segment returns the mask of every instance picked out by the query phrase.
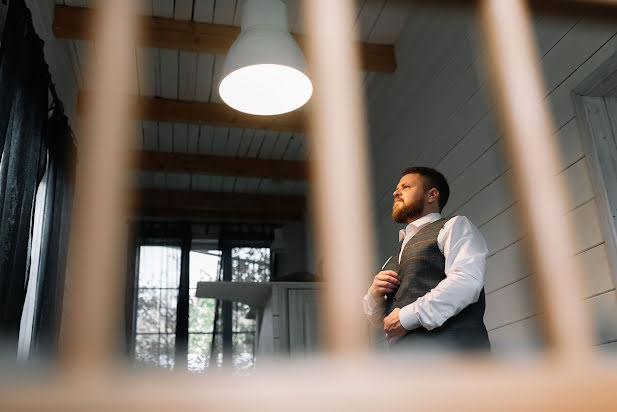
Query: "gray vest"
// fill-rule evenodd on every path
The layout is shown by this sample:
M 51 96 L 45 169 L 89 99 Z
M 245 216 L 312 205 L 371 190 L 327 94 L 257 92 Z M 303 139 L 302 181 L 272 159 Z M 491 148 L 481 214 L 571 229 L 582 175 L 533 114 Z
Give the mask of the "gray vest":
M 400 265 L 398 253 L 391 257 L 385 266 L 383 270 L 392 270 L 400 275 L 401 286 L 396 291 L 386 295 L 386 315 L 390 314 L 395 308 L 401 308 L 416 301 L 420 297 L 432 290 L 441 281 L 446 278 L 445 271 L 445 257 L 439 249 L 437 241 L 438 234 L 449 219 L 440 219 L 425 226 L 407 243 L 401 253 Z M 429 331 L 423 327 L 408 332 L 397 344 L 412 344 L 426 345 L 434 348 L 436 344 L 448 349 L 489 350 L 490 345 L 486 328 L 483 322 L 485 307 L 485 295 L 483 289 L 477 302 L 471 304 L 456 315 L 447 320 L 442 326 Z

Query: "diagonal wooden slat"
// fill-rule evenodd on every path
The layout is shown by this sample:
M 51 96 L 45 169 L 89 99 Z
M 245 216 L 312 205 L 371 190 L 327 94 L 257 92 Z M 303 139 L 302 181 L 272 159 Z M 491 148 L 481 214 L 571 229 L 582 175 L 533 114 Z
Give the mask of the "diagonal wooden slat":
M 141 216 L 211 218 L 242 218 L 279 219 L 302 219 L 306 209 L 304 196 L 282 196 L 236 193 L 212 192 L 192 192 L 173 190 L 143 189 L 136 192 L 137 206 L 135 212 Z
M 532 250 L 538 288 L 543 295 L 546 334 L 550 341 L 554 353 L 560 356 L 562 362 L 587 362 L 592 342 L 592 333 L 588 315 L 583 306 L 578 304 L 581 277 L 576 266 L 569 258 L 574 240 L 572 227 L 567 215 L 554 211 L 566 210 L 567 194 L 564 182 L 554 172 L 558 167 L 559 148 L 550 135 L 554 127 L 551 123 L 550 112 L 544 99 L 545 93 L 541 75 L 536 64 L 538 60 L 528 7 L 524 2 L 481 0 L 477 6 L 491 60 L 488 66 L 494 84 L 493 89 L 505 134 L 505 144 L 512 167 L 515 187 L 519 195 L 523 220 L 528 229 L 528 240 Z
M 313 99 L 314 108 L 311 124 L 312 135 L 308 141 L 315 161 L 311 163 L 314 182 L 311 186 L 311 199 L 315 225 L 317 253 L 323 260 L 323 277 L 328 280 L 328 287 L 323 290 L 322 329 L 326 349 L 332 353 L 365 353 L 368 347 L 365 337 L 366 320 L 361 312 L 355 309 L 359 297 L 364 294 L 364 285 L 356 280 L 360 278 L 368 279 L 375 264 L 372 253 L 375 249 L 373 243 L 374 233 L 367 217 L 371 215 L 369 208 L 370 194 L 368 169 L 367 134 L 362 116 L 363 94 L 360 89 L 360 73 L 347 70 L 358 58 L 357 50 L 348 47 L 352 36 L 353 16 L 351 0 L 311 0 L 304 3 L 305 18 L 310 34 L 310 70 L 314 80 L 316 93 Z M 341 256 L 354 256 L 354 259 L 341 259 Z M 336 313 L 336 321 L 332 318 L 331 313 Z
M 133 157 L 140 160 L 136 166 L 138 170 L 174 173 L 198 173 L 237 177 L 251 177 L 294 180 L 305 180 L 307 176 L 307 166 L 305 162 L 268 159 L 241 158 L 180 153 L 146 151 L 142 152 L 134 152 Z
M 183 50 L 202 53 L 225 55 L 240 32 L 240 27 L 169 19 L 157 17 L 142 16 L 142 23 L 144 34 L 140 40 L 141 45 L 165 49 Z M 61 6 L 55 6 L 53 30 L 57 38 L 92 40 L 92 34 L 89 30 L 94 12 L 92 9 Z M 357 43 L 361 57 L 358 67 L 366 71 L 392 73 L 396 70 L 396 62 L 393 46 L 365 43 Z M 306 37 L 298 34 L 293 34 L 301 48 L 305 49 Z
M 131 128 L 128 115 L 132 110 L 128 92 L 135 67 L 135 39 L 137 32 L 135 15 L 137 2 L 129 2 L 122 0 L 107 0 L 101 4 L 101 20 L 97 25 L 98 51 L 100 59 L 91 69 L 93 82 L 100 92 L 89 102 L 94 114 L 84 123 L 84 135 L 89 137 L 81 141 L 77 148 L 80 161 L 76 166 L 75 201 L 71 214 L 71 229 L 69 249 L 70 289 L 65 307 L 71 307 L 71 316 L 62 316 L 63 335 L 60 366 L 67 372 L 86 374 L 107 368 L 116 352 L 117 310 L 121 305 L 122 270 L 126 267 L 122 259 L 123 254 L 127 249 L 125 225 L 121 218 L 129 211 L 130 200 L 126 184 L 130 161 L 127 149 L 129 139 L 127 133 Z
M 170 99 L 134 96 L 135 102 L 139 110 L 133 115 L 137 119 L 164 122 L 197 124 L 214 126 L 259 129 L 306 133 L 306 113 L 302 111 L 297 111 L 275 116 L 260 116 L 246 114 L 235 110 L 224 104 L 204 102 L 189 102 Z M 84 103 L 92 92 L 81 91 L 78 95 L 77 108 L 78 114 L 84 116 L 90 112 Z

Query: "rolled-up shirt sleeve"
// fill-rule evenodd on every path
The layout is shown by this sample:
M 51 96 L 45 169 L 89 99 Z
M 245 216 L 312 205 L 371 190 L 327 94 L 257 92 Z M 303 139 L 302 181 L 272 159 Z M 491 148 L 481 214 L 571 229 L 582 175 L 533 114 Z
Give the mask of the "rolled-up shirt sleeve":
M 363 304 L 364 312 L 367 318 L 371 324 L 379 326 L 379 325 L 383 325 L 384 314 L 385 310 L 385 300 L 378 301 L 368 292 L 363 299 Z
M 409 305 L 403 307 L 399 313 L 400 322 L 405 329 L 412 330 L 421 326 L 429 330 L 439 327 L 448 319 L 457 314 L 467 306 L 477 301 L 482 290 L 484 281 L 485 261 L 488 251 L 484 238 L 477 228 L 465 216 L 456 216 L 448 221 L 438 235 L 438 245 L 445 257 L 445 278 L 432 290 Z

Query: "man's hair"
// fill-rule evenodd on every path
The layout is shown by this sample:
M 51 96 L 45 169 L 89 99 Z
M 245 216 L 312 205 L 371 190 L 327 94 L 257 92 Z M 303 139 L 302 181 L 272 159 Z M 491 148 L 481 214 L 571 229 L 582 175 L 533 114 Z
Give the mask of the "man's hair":
M 402 175 L 403 176 L 414 173 L 422 176 L 424 181 L 424 190 L 428 190 L 435 187 L 439 192 L 438 203 L 440 212 L 443 210 L 449 198 L 449 192 L 450 194 L 449 186 L 445 177 L 441 173 L 434 169 L 426 167 L 410 167 L 403 170 Z

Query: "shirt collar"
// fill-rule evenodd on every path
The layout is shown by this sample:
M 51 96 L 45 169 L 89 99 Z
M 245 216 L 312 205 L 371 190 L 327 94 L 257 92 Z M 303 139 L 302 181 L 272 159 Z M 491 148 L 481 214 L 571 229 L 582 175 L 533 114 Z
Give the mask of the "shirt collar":
M 430 213 L 424 216 L 423 216 L 408 224 L 405 229 L 401 229 L 399 232 L 399 242 L 402 242 L 405 238 L 407 234 L 411 234 L 417 232 L 419 228 L 427 224 L 431 223 L 440 219 L 441 217 L 440 213 Z

